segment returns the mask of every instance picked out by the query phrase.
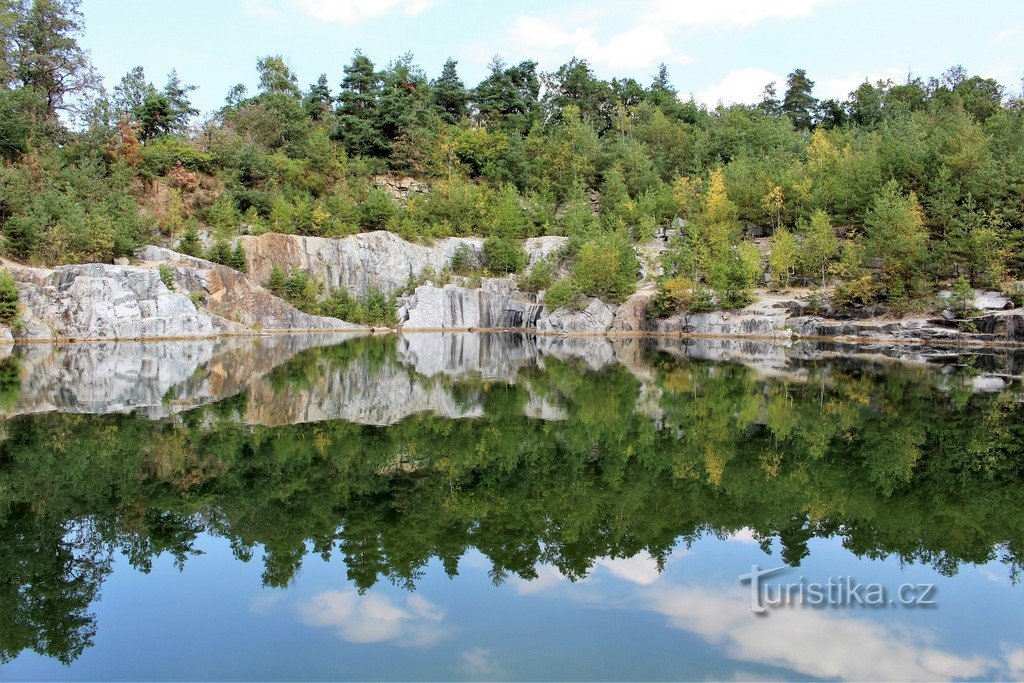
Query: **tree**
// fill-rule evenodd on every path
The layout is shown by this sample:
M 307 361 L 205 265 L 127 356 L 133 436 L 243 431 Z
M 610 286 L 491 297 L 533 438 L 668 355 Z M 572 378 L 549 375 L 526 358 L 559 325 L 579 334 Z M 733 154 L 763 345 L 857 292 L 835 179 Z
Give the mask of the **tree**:
M 810 221 L 804 224 L 801 229 L 802 237 L 799 259 L 801 268 L 804 272 L 813 274 L 815 278 L 820 277 L 821 286 L 825 287 L 827 276 L 827 269 L 829 264 L 839 252 L 839 242 L 827 214 L 819 209 L 812 214 Z
M 386 152 L 387 146 L 380 132 L 377 109 L 381 88 L 381 79 L 370 59 L 357 50 L 351 62 L 344 69 L 344 75 L 338 100 L 338 135 L 351 153 L 373 156 L 381 155 Z
M 784 290 L 789 287 L 791 278 L 797 265 L 798 246 L 792 233 L 784 228 L 779 228 L 772 237 L 768 261 L 769 271 L 772 276 L 772 284 Z
M 316 83 L 312 84 L 303 101 L 303 105 L 307 113 L 313 120 L 317 121 L 321 120 L 330 113 L 332 109 L 333 99 L 326 74 L 321 74 Z
M 523 133 L 527 132 L 538 117 L 540 109 L 539 96 L 541 85 L 537 72 L 537 63 L 533 61 L 524 61 L 510 68 L 498 57 L 494 57 L 489 64 L 490 73 L 474 90 L 472 98 L 477 111 L 477 118 L 481 123 Z
M 440 77 L 432 83 L 432 97 L 435 107 L 440 111 L 442 118 L 449 123 L 458 123 L 468 112 L 467 105 L 469 97 L 468 92 L 462 80 L 457 75 L 457 60 L 450 58 L 445 61 Z
M 819 102 L 811 95 L 814 82 L 807 78 L 805 70 L 797 69 L 787 77 L 787 87 L 782 104 L 782 112 L 788 115 L 797 129 L 807 130 L 811 128 L 814 122 L 813 118 Z
M 15 26 L 13 36 L 17 78 L 24 87 L 38 94 L 42 105 L 41 118 L 56 126 L 58 111 L 79 111 L 73 98 L 80 98 L 93 90 L 98 82 L 85 51 L 78 43 L 77 38 L 83 31 L 83 20 L 79 8 L 81 0 L 34 0 L 22 10 L 22 16 Z
M 199 110 L 194 107 L 190 101 L 189 94 L 198 88 L 194 85 L 187 85 L 182 83 L 176 71 L 172 69 L 168 76 L 167 82 L 162 93 L 168 101 L 170 115 L 166 123 L 167 133 L 181 133 L 186 130 L 191 119 L 199 114 Z
M 194 224 L 189 224 L 178 244 L 177 250 L 181 253 L 191 256 L 198 257 L 202 251 L 202 246 L 197 228 Z
M 263 94 L 282 94 L 298 98 L 301 94 L 297 82 L 297 77 L 280 55 L 261 57 L 257 62 L 257 70 L 259 77 L 259 88 Z
M 928 236 L 924 224 L 921 208 L 914 193 L 903 194 L 895 180 L 890 180 L 876 196 L 865 218 L 866 233 L 864 242 L 870 266 L 877 268 L 880 281 L 888 290 L 891 298 L 913 297 L 921 293 L 925 285 L 921 276 L 927 254 Z
M 118 114 L 123 117 L 134 117 L 141 108 L 147 96 L 155 90 L 154 86 L 147 81 L 144 70 L 142 66 L 136 66 L 123 76 L 120 82 L 114 89 L 113 103 Z
M 0 323 L 8 326 L 15 322 L 19 314 L 19 295 L 17 286 L 7 270 L 0 269 Z

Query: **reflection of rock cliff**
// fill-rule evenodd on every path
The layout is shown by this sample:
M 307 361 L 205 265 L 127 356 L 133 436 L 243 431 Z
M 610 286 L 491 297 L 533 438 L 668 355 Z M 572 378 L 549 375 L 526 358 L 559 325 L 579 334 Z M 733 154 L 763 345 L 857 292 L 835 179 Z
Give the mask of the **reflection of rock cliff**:
M 336 334 L 290 335 L 183 342 L 92 343 L 57 346 L 32 345 L 5 349 L 2 416 L 53 411 L 75 413 L 139 413 L 157 419 L 244 393 L 244 419 L 251 424 L 278 425 L 339 419 L 361 424 L 388 425 L 415 414 L 431 412 L 450 419 L 481 416 L 480 381 L 523 385 L 530 396 L 524 414 L 543 419 L 560 419 L 565 413 L 560 403 L 566 399 L 535 391 L 536 381 L 551 360 L 570 362 L 581 373 L 621 366 L 639 381 L 642 398 L 641 412 L 657 415 L 658 367 L 667 359 L 739 363 L 755 369 L 759 375 L 801 380 L 810 366 L 853 365 L 881 372 L 895 363 L 937 367 L 936 382 L 942 387 L 963 380 L 946 369 L 971 366 L 968 385 L 971 391 L 998 391 L 1024 372 L 1024 352 L 990 351 L 963 356 L 919 346 L 829 344 L 801 342 L 786 346 L 760 340 L 574 337 L 540 336 L 521 333 L 410 333 L 404 335 L 354 339 Z

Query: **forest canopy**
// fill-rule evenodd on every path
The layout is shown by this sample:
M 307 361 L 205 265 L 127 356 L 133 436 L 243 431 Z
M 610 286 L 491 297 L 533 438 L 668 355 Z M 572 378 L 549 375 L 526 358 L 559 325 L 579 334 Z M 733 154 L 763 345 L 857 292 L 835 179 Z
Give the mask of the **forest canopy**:
M 1006 286 L 1024 275 L 1024 100 L 1006 85 L 955 66 L 936 77 L 862 83 L 844 101 L 816 99 L 810 72 L 796 67 L 783 84 L 767 84 L 760 104 L 709 107 L 681 96 L 663 65 L 647 84 L 628 78 L 600 79 L 585 59 L 575 59 L 547 73 L 531 60 L 510 64 L 495 56 L 483 81 L 467 85 L 452 58 L 432 78 L 408 53 L 384 65 L 357 50 L 348 64 L 329 68 L 307 86 L 279 54 L 258 59 L 256 90 L 233 86 L 219 111 L 202 118 L 189 99 L 194 88 L 173 70 L 159 86 L 138 66 L 107 93 L 78 41 L 84 29 L 78 0 L 0 0 L 0 231 L 5 255 L 25 262 L 51 264 L 127 256 L 147 241 L 199 249 L 199 232 L 223 243 L 242 233 L 278 232 L 332 237 L 388 228 L 411 240 L 475 234 L 490 238 L 499 273 L 523 267 L 509 242 L 534 235 L 570 235 L 569 260 L 582 253 L 612 272 L 581 272 L 558 284 L 567 301 L 576 293 L 622 297 L 631 258 L 618 258 L 623 246 L 671 231 L 660 300 L 667 313 L 712 291 L 717 305 L 742 305 L 767 269 L 772 285 L 836 286 L 837 301 L 906 303 L 921 300 L 941 284 L 961 277 L 972 286 Z M 380 175 L 413 176 L 425 189 L 399 201 L 380 186 Z

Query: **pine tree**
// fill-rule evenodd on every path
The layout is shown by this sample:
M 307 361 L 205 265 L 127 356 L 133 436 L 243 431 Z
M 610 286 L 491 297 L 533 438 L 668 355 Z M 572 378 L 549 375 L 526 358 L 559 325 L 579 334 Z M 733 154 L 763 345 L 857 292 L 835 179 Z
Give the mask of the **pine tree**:
M 17 318 L 19 314 L 19 297 L 17 286 L 10 274 L 5 270 L 0 269 L 0 323 L 7 325 L 11 325 Z
M 181 239 L 178 244 L 178 251 L 183 254 L 196 257 L 200 255 L 202 248 L 197 228 L 194 224 L 190 224 L 186 229 Z
M 325 74 L 321 74 L 316 83 L 311 85 L 309 90 L 304 99 L 304 107 L 308 115 L 314 120 L 321 120 L 330 113 L 333 101 L 333 97 L 331 93 L 327 77 Z
M 338 100 L 339 136 L 351 153 L 372 156 L 383 155 L 388 149 L 380 132 L 378 116 L 378 102 L 381 92 L 381 79 L 370 59 L 357 50 L 350 64 L 344 68 L 344 75 Z
M 782 104 L 782 111 L 790 117 L 797 129 L 809 130 L 812 126 L 814 113 L 817 109 L 818 101 L 811 95 L 815 83 L 807 78 L 805 70 L 797 69 L 787 77 L 787 89 Z
M 432 97 L 434 105 L 440 112 L 443 119 L 452 124 L 457 123 L 467 112 L 468 92 L 462 80 L 458 77 L 456 60 L 450 58 L 445 61 L 440 77 L 432 83 Z

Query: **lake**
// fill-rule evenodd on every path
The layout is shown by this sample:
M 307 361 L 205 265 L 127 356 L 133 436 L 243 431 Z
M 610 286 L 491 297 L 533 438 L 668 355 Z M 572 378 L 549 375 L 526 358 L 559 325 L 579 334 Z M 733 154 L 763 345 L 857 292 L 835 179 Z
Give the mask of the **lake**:
M 1024 382 L 1024 352 L 796 343 L 788 348 L 761 341 L 536 337 L 518 334 L 423 334 L 362 337 L 300 335 L 196 342 L 27 346 L 4 350 L 0 379 L 0 678 L 45 680 L 292 679 L 426 680 L 847 679 L 923 680 L 1024 678 Z

